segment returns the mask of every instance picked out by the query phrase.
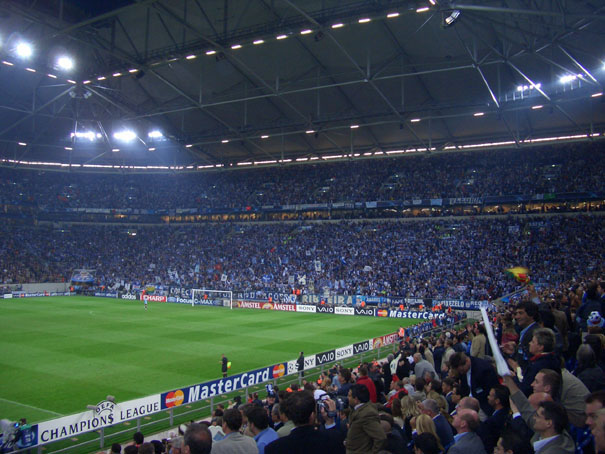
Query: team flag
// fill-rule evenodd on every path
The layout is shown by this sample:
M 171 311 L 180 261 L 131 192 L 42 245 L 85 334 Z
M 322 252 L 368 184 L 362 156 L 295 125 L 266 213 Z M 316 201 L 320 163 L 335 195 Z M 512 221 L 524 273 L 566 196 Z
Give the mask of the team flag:
M 517 266 L 519 267 L 514 267 L 506 270 L 506 273 L 513 277 L 516 280 L 521 283 L 528 284 L 530 281 L 529 273 L 529 269 L 523 267 Z

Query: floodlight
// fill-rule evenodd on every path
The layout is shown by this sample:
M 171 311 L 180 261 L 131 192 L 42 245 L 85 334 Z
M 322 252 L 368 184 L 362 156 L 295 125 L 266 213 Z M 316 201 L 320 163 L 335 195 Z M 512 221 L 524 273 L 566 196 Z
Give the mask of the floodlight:
M 334 29 L 340 28 L 344 27 L 344 24 L 342 23 L 336 23 L 332 25 L 331 28 Z
M 31 68 L 25 68 L 26 70 L 27 71 L 35 73 L 36 71 L 35 69 Z
M 100 76 L 98 77 L 97 78 L 98 81 L 106 80 L 106 77 L 104 76 Z
M 484 116 L 484 113 L 482 112 L 476 112 L 478 113 L 474 113 L 473 116 L 475 117 L 479 117 Z
M 461 13 L 460 10 L 453 10 L 449 15 L 444 18 L 444 26 L 447 27 L 452 25 L 459 17 Z
M 287 35 L 283 34 L 279 35 L 275 38 L 278 40 L 282 40 L 287 38 Z
M 312 30 L 310 29 L 305 29 L 300 32 L 301 35 L 304 35 L 312 33 Z
M 538 110 L 543 108 L 543 105 L 535 105 L 530 108 L 533 110 Z
M 358 23 L 367 23 L 371 21 L 371 19 L 367 17 L 363 17 L 365 18 L 360 18 L 358 21 Z
M 228 139 L 224 139 L 220 141 L 222 142 L 221 143 L 225 144 L 230 142 L 229 141 Z
M 262 39 L 256 39 L 258 40 L 254 40 L 253 43 L 255 45 L 263 44 L 264 42 L 264 40 Z
M 21 146 L 27 146 L 27 143 L 23 142 L 18 142 L 18 145 Z
M 2 63 L 8 66 L 13 66 L 15 65 L 11 62 L 4 60 L 3 59 Z
M 261 139 L 265 139 L 269 138 L 269 135 L 263 135 L 262 134 Z
M 206 50 L 206 55 L 208 55 L 208 56 L 216 54 L 216 51 L 214 50 L 208 50 L 207 52 Z
M 58 58 L 57 63 L 57 68 L 61 69 L 62 70 L 69 71 L 73 69 L 74 65 L 74 60 L 67 56 L 62 56 Z
M 121 150 L 118 148 L 114 148 L 113 147 L 112 152 L 116 153 L 114 152 L 118 152 Z
M 137 137 L 135 132 L 131 130 L 123 130 L 113 134 L 113 137 L 118 140 L 125 142 L 129 142 L 133 141 Z
M 387 18 L 394 18 L 399 17 L 400 13 L 398 12 L 393 12 L 388 14 L 387 13 Z
M 231 49 L 236 50 L 241 48 L 243 46 L 240 44 L 235 44 L 231 46 Z
M 185 57 L 187 60 L 191 60 L 197 58 L 197 56 L 193 54 L 189 55 Z
M 414 118 L 410 120 L 410 122 L 415 123 L 419 122 L 422 120 L 419 118 Z
M 427 6 L 423 7 L 421 7 L 416 9 L 417 14 L 418 13 L 421 13 L 429 11 L 430 8 Z
M 350 129 L 358 129 L 359 127 L 359 125 L 353 124 L 355 125 L 352 125 L 351 124 Z
M 163 135 L 161 131 L 157 130 L 153 130 L 148 133 L 148 137 L 152 139 L 159 139 L 163 137 Z
M 53 74 L 49 73 L 48 72 L 47 76 L 54 79 L 57 79 L 57 76 Z
M 17 55 L 22 58 L 26 58 L 26 59 L 31 57 L 33 53 L 33 47 L 29 43 L 22 41 L 16 44 L 15 50 Z
M 304 131 L 307 133 L 305 134 L 313 134 L 315 131 L 311 129 L 309 130 Z
M 92 142 L 96 139 L 101 137 L 101 134 L 97 133 L 96 135 L 93 131 L 83 131 L 81 132 L 72 132 L 70 135 L 71 138 L 82 139 L 86 139 Z
M 603 94 L 603 92 L 597 92 L 599 93 L 595 93 L 590 96 L 594 98 L 598 97 L 601 97 Z

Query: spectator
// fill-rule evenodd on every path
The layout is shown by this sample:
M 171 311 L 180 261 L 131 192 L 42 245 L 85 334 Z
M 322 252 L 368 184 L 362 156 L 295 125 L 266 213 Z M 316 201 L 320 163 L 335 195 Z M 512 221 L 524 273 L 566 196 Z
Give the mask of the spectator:
M 139 446 L 138 451 L 139 454 L 155 454 L 155 448 L 152 442 L 144 442 Z
M 214 451 L 212 436 L 207 426 L 202 424 L 193 423 L 188 426 L 184 435 L 182 452 L 185 454 L 209 454 Z M 216 452 L 225 452 L 220 450 Z
M 449 449 L 448 454 L 466 454 L 470 453 L 477 454 L 487 454 L 482 442 L 476 431 L 479 427 L 479 418 L 476 411 L 467 409 L 461 409 L 455 414 L 453 421 L 453 426 L 457 433 L 453 446 Z
M 474 329 L 474 336 L 472 340 L 471 347 L 470 355 L 482 359 L 485 357 L 486 351 L 486 333 L 484 325 L 477 325 Z
M 259 454 L 264 454 L 266 444 L 267 445 L 280 437 L 275 430 L 269 427 L 269 418 L 265 409 L 261 407 L 253 407 L 248 414 L 248 418 L 250 430 L 253 435 L 257 445 Z
M 441 414 L 437 402 L 432 399 L 425 399 L 419 406 L 421 412 L 429 416 L 432 420 L 435 426 L 436 432 L 442 446 L 443 446 L 446 451 L 453 442 L 453 433 L 448 421 Z
M 366 386 L 368 390 L 369 394 L 369 398 L 372 403 L 377 403 L 377 397 L 376 388 L 372 379 L 368 375 L 368 369 L 366 365 L 362 365 L 359 369 L 359 376 L 356 381 L 356 384 L 360 384 Z
M 482 359 L 467 356 L 463 353 L 457 353 L 451 356 L 450 363 L 451 367 L 461 382 L 461 393 L 465 396 L 471 395 L 478 400 L 482 411 L 487 415 L 491 414 L 492 410 L 488 403 L 487 396 L 490 390 L 499 383 L 497 375 L 491 363 Z
M 509 400 L 510 398 L 510 392 L 506 386 L 500 385 L 495 385 L 490 391 L 488 395 L 488 404 L 492 407 L 493 411 L 491 416 L 481 423 L 477 432 L 482 440 L 487 453 L 491 453 L 494 449 L 509 416 L 510 410 Z
M 120 454 L 122 450 L 122 448 L 120 444 L 118 443 L 113 443 L 110 450 L 110 454 Z
M 312 394 L 308 390 L 294 393 L 288 397 L 285 410 L 289 419 L 294 423 L 295 427 L 288 436 L 281 437 L 265 447 L 265 454 L 305 454 L 309 453 L 318 454 L 330 454 L 335 452 L 339 452 L 342 448 L 342 444 L 338 445 L 336 437 L 332 437 L 330 431 L 319 431 L 314 429 L 316 413 L 316 404 Z
M 605 376 L 603 371 L 597 364 L 595 355 L 591 347 L 586 344 L 582 344 L 577 351 L 576 356 L 578 363 L 575 374 L 586 386 L 590 392 L 594 392 L 598 390 L 605 389 Z
M 428 432 L 421 434 L 415 439 L 414 446 L 414 454 L 441 454 L 442 450 L 439 445 L 439 443 L 436 436 Z
M 424 379 L 426 374 L 428 373 L 431 379 L 436 376 L 436 372 L 433 366 L 425 359 L 424 359 L 420 353 L 416 353 L 413 355 L 414 361 L 414 373 L 417 379 L 422 378 Z
M 494 454 L 533 454 L 534 450 L 533 447 L 529 441 L 510 428 L 508 428 L 503 430 L 501 435 L 494 449 Z
M 347 454 L 378 453 L 384 445 L 386 440 L 386 436 L 381 426 L 377 411 L 374 405 L 370 401 L 370 394 L 368 388 L 362 384 L 356 384 L 350 388 L 348 399 L 350 407 L 353 409 L 349 419 L 349 427 L 345 444 Z
M 243 420 L 242 414 L 239 409 L 229 409 L 224 412 L 222 429 L 226 436 L 221 440 L 214 443 L 209 443 L 212 447 L 212 454 L 223 454 L 239 453 L 243 454 L 248 453 L 253 454 L 258 453 L 257 445 L 253 439 L 243 435 L 239 432 L 242 426 Z M 187 437 L 185 437 L 185 444 L 187 447 Z

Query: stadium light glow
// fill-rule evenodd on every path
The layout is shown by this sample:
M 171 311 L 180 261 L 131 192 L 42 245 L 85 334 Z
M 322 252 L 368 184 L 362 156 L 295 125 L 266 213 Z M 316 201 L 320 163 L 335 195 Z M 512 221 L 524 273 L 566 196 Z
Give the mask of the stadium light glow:
M 264 43 L 264 40 L 262 39 L 256 39 L 258 40 L 254 40 L 253 43 L 255 45 L 259 45 Z
M 563 84 L 571 82 L 577 79 L 578 78 L 577 75 L 570 74 L 559 77 L 559 81 L 562 85 Z
M 118 140 L 125 142 L 129 142 L 133 141 L 136 137 L 136 133 L 134 131 L 130 130 L 122 130 L 124 131 L 119 131 L 113 134 L 113 137 Z
M 92 142 L 96 140 L 97 139 L 102 137 L 100 133 L 96 133 L 96 134 L 92 131 L 85 131 L 81 132 L 72 132 L 70 135 L 71 138 L 82 139 L 86 139 Z
M 1 62 L 5 65 L 9 66 L 13 66 L 15 65 L 11 62 L 4 60 Z
M 66 149 L 64 150 L 71 151 L 74 149 L 72 147 L 63 147 Z
M 29 58 L 33 55 L 33 49 L 32 45 L 26 42 L 22 41 L 16 44 L 15 51 L 18 57 L 26 59 Z
M 106 77 L 104 76 L 100 76 L 96 78 L 98 79 L 96 80 L 101 81 L 106 80 Z
M 282 40 L 287 38 L 288 36 L 284 34 L 280 35 L 279 35 L 275 38 L 278 40 Z
M 155 147 L 151 147 L 147 150 L 151 151 L 155 151 L 157 149 Z
M 410 120 L 410 122 L 415 123 L 419 122 L 422 120 L 418 118 L 414 118 Z
M 113 73 L 112 76 L 114 77 L 118 77 L 122 76 L 122 73 L 120 72 L 115 72 L 117 73 Z
M 342 23 L 336 23 L 331 26 L 332 29 L 336 29 L 344 27 L 344 24 Z
M 139 69 L 133 68 L 132 70 L 131 68 L 128 72 L 132 74 L 135 73 L 139 72 Z
M 76 84 L 77 82 L 73 80 L 69 79 L 67 79 L 67 82 L 72 84 Z
M 190 148 L 194 146 L 192 144 L 188 144 L 184 146 L 187 148 Z
M 57 68 L 65 71 L 69 71 L 73 69 L 74 67 L 74 60 L 67 56 L 62 56 L 57 59 Z
M 91 82 L 91 80 L 85 80 L 81 83 L 86 84 L 90 84 Z
M 261 139 L 265 139 L 269 138 L 269 135 L 263 135 L 262 134 Z
M 530 108 L 533 110 L 538 110 L 543 108 L 543 105 L 535 105 Z
M 230 142 L 229 141 L 228 139 L 224 139 L 220 141 L 222 142 L 221 143 L 225 144 Z
M 231 49 L 236 50 L 241 48 L 243 46 L 240 44 L 235 44 L 231 46 Z
M 484 112 L 477 112 L 472 115 L 475 117 L 480 117 L 485 115 Z
M 304 35 L 312 33 L 312 30 L 310 29 L 305 29 L 300 32 L 301 35 Z
M 27 143 L 23 142 L 18 142 L 18 145 L 21 146 L 27 146 Z
M 163 135 L 161 131 L 157 130 L 153 130 L 148 133 L 148 137 L 152 139 L 159 139 L 163 137 Z
M 429 3 L 433 6 L 435 6 L 437 2 L 435 1 L 437 0 L 429 0 Z
M 367 17 L 363 17 L 365 18 L 360 18 L 358 21 L 358 23 L 367 23 L 371 21 L 371 18 Z
M 36 70 L 32 68 L 27 67 L 26 69 L 25 67 L 26 71 L 27 71 L 31 72 L 36 73 Z
M 429 11 L 430 8 L 427 6 L 423 7 L 421 7 L 416 9 L 417 14 L 418 13 L 421 13 Z
M 315 133 L 315 131 L 311 129 L 312 130 L 308 130 L 304 131 L 307 133 L 305 134 L 311 134 Z
M 118 148 L 112 148 L 112 152 L 116 153 L 114 152 L 118 152 L 121 150 Z
M 185 57 L 187 60 L 191 60 L 197 58 L 197 56 L 193 54 L 191 55 L 189 55 Z
M 209 56 L 216 54 L 216 51 L 214 50 L 209 50 L 204 53 Z
M 445 17 L 444 22 L 444 26 L 447 27 L 453 25 L 456 20 L 457 20 L 461 13 L 460 10 L 453 10 L 450 14 L 449 16 Z
M 399 17 L 400 13 L 398 12 L 393 12 L 388 14 L 387 13 L 387 18 L 394 18 Z
M 359 127 L 359 125 L 352 125 L 351 124 L 350 129 L 358 129 Z
M 593 98 L 599 97 L 603 95 L 603 92 L 597 92 L 599 93 L 595 93 L 590 96 Z
M 50 73 L 46 75 L 49 77 L 55 79 L 57 79 L 57 76 L 53 74 Z

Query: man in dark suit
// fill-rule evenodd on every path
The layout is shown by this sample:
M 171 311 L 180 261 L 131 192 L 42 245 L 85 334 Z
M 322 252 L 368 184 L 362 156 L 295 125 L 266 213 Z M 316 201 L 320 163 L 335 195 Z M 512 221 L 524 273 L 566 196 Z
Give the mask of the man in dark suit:
M 461 395 L 466 396 L 470 395 L 478 400 L 482 411 L 488 416 L 492 414 L 492 409 L 489 404 L 487 398 L 489 391 L 495 386 L 499 384 L 498 376 L 493 366 L 489 361 L 473 357 L 469 357 L 464 353 L 459 352 L 452 355 L 450 359 L 450 366 L 460 380 L 461 386 Z
M 506 386 L 498 385 L 491 389 L 488 395 L 488 403 L 494 410 L 491 416 L 485 421 L 481 423 L 477 432 L 482 440 L 486 450 L 489 453 L 493 452 L 499 438 L 509 415 L 510 411 L 510 403 L 509 405 L 510 392 Z
M 480 437 L 475 432 L 479 426 L 479 418 L 476 411 L 468 409 L 461 409 L 455 414 L 453 421 L 453 425 L 457 432 L 454 445 L 448 450 L 448 454 L 486 454 L 485 449 Z
M 443 447 L 447 450 L 450 445 L 453 444 L 454 439 L 451 427 L 449 423 L 441 413 L 437 402 L 432 399 L 425 399 L 419 406 L 421 412 L 431 417 L 435 425 L 436 431 L 437 434 Z
M 302 392 L 292 393 L 288 398 L 285 410 L 289 419 L 293 421 L 295 426 L 292 430 L 289 435 L 278 439 L 267 445 L 265 448 L 265 454 L 306 454 L 310 453 L 317 454 L 330 454 L 338 452 L 342 452 L 342 445 L 338 446 L 336 439 L 330 436 L 330 431 L 318 431 L 314 426 L 316 414 L 316 404 L 312 394 L 307 391 L 300 391 Z

